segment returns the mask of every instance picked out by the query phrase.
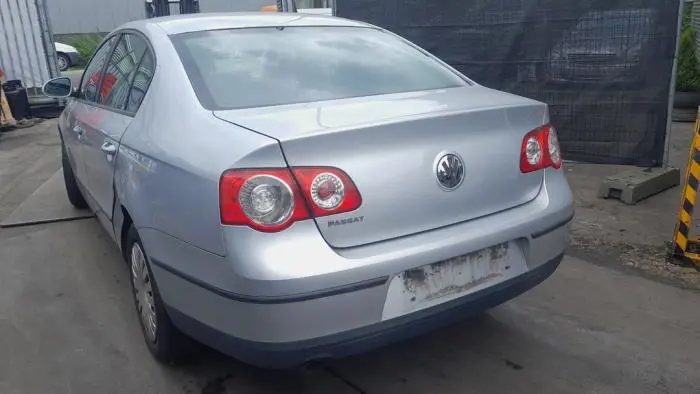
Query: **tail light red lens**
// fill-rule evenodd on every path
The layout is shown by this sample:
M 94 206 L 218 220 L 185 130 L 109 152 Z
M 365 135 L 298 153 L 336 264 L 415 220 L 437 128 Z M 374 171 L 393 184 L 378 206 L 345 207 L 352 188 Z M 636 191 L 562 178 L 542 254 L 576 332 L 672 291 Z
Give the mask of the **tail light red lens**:
M 550 162 L 552 167 L 557 169 L 561 167 L 562 163 L 562 157 L 557 133 L 553 126 L 549 126 L 547 143 Z
M 526 134 L 522 142 L 520 161 L 520 169 L 522 173 L 527 173 L 543 169 L 549 167 L 560 168 L 562 161 L 560 148 L 555 128 L 550 125 L 544 125 Z
M 349 176 L 344 172 L 336 168 L 326 167 L 313 168 L 309 167 L 300 167 L 292 169 L 294 175 L 298 181 L 304 195 L 307 199 L 311 208 L 312 212 L 315 217 L 326 216 L 351 211 L 357 209 L 361 204 L 362 200 L 359 191 Z
M 222 223 L 232 225 L 246 225 L 258 230 L 266 232 L 280 231 L 290 226 L 293 222 L 309 218 L 309 214 L 305 202 L 289 169 L 247 169 L 245 170 L 230 170 L 225 172 L 220 179 L 220 213 Z
M 264 232 L 275 232 L 283 230 L 295 222 L 311 218 L 309 211 L 316 217 L 348 212 L 358 208 L 361 203 L 361 196 L 349 176 L 339 169 L 327 167 L 311 168 L 304 167 L 291 169 L 251 169 L 226 171 L 222 176 L 220 182 L 220 211 L 222 224 L 233 225 L 245 225 Z

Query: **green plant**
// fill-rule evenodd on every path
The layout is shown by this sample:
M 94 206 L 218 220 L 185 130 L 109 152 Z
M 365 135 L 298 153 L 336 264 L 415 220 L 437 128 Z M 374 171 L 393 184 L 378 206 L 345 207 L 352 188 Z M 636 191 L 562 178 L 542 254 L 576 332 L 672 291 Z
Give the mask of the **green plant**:
M 678 91 L 691 92 L 700 92 L 700 69 L 694 51 L 694 45 L 695 35 L 693 29 L 689 26 L 684 26 L 681 33 L 676 78 L 676 88 Z
M 102 40 L 102 36 L 97 34 L 92 35 L 83 35 L 72 40 L 71 45 L 77 49 L 81 56 L 87 62 L 92 56 L 101 42 Z
M 686 7 L 682 21 L 681 32 L 679 47 L 679 52 L 677 62 L 676 85 L 676 90 L 686 92 L 700 92 L 700 66 L 694 52 L 695 33 L 692 28 L 690 21 L 690 13 L 688 8 Z

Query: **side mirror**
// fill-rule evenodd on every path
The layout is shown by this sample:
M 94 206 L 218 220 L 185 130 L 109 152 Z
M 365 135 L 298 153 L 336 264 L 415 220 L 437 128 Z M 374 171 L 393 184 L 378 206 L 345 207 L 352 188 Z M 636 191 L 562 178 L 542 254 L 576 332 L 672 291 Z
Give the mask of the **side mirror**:
M 69 77 L 60 77 L 52 79 L 45 83 L 42 90 L 45 95 L 50 97 L 57 98 L 64 98 L 72 96 L 73 93 L 72 82 Z

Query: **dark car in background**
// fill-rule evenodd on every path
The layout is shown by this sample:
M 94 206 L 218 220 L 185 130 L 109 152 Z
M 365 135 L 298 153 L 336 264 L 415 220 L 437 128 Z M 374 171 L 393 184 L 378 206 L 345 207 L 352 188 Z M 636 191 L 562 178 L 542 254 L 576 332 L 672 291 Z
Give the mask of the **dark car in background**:
M 56 57 L 57 65 L 58 70 L 62 72 L 67 70 L 71 67 L 81 64 L 83 60 L 78 50 L 74 47 L 70 45 L 64 44 L 59 42 L 55 42 Z

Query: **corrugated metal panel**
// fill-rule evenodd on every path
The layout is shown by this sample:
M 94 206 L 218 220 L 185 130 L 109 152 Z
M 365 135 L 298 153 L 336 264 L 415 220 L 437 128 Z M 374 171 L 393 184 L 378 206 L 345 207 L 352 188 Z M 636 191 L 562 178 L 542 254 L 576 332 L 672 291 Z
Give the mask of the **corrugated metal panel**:
M 44 0 L 0 0 L 0 67 L 4 69 L 7 80 L 20 79 L 31 95 L 41 89 L 45 81 L 58 75 L 55 59 L 55 51 L 49 21 L 47 17 Z

